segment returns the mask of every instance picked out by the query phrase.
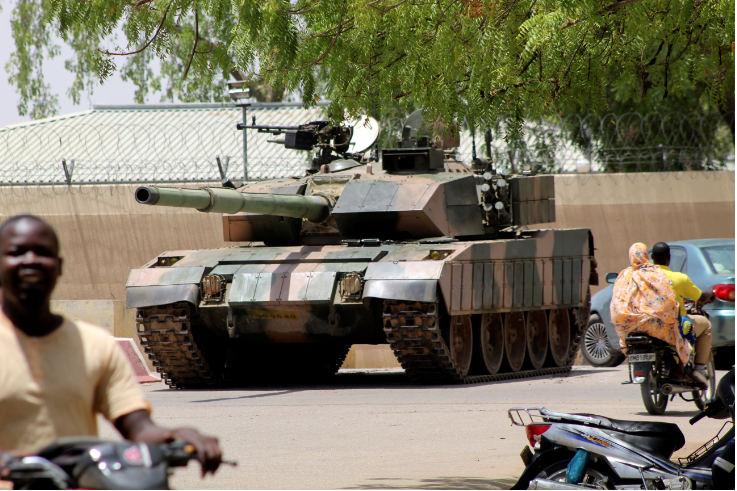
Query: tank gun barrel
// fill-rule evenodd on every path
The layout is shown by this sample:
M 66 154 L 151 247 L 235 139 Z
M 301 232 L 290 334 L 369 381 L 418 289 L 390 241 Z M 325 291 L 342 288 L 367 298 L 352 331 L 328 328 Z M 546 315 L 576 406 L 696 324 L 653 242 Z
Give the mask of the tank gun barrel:
M 242 212 L 298 218 L 304 218 L 311 221 L 321 221 L 328 217 L 332 207 L 326 198 L 319 196 L 283 195 L 263 193 L 243 193 L 232 189 L 210 188 L 193 189 L 149 186 L 142 186 L 135 191 L 135 199 L 139 203 L 148 205 L 193 208 L 202 212 L 231 214 Z

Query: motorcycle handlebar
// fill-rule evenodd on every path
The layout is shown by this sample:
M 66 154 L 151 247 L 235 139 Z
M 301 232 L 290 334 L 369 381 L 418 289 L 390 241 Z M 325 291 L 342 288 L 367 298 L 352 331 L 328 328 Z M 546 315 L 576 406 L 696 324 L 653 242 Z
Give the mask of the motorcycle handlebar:
M 692 417 L 689 421 L 690 425 L 694 425 L 694 424 L 702 419 L 707 416 L 707 412 L 705 411 L 700 411 L 696 416 Z
M 183 441 L 175 441 L 175 442 L 163 444 L 159 446 L 162 452 L 164 459 L 170 467 L 185 467 L 190 460 L 195 460 L 199 459 L 195 446 Z M 237 462 L 234 461 L 222 460 L 221 463 L 226 465 L 237 466 Z

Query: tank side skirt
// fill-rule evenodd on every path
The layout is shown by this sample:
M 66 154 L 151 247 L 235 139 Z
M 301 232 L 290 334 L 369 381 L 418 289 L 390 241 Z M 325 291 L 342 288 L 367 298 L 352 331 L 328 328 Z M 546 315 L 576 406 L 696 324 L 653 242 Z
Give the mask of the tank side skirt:
M 216 384 L 215 378 L 202 354 L 196 345 L 191 332 L 191 307 L 189 303 L 181 302 L 173 304 L 138 309 L 136 317 L 137 333 L 142 346 L 167 385 L 173 388 L 212 386 Z

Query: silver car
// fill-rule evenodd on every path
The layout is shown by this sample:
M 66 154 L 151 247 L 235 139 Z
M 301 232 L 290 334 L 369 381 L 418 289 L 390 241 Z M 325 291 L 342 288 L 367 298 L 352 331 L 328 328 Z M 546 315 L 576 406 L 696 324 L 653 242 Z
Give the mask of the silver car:
M 704 307 L 712 324 L 712 347 L 715 352 L 715 362 L 717 369 L 728 369 L 734 364 L 735 326 L 735 239 L 701 239 L 687 241 L 669 242 L 671 256 L 670 270 L 686 273 L 700 290 L 713 290 L 717 298 L 715 302 Z M 591 365 L 599 367 L 610 367 L 619 365 L 625 357 L 620 348 L 618 335 L 611 321 L 610 308 L 613 285 L 618 273 L 608 273 L 605 278 L 610 285 L 593 295 L 591 299 L 591 314 L 588 326 L 582 342 L 582 351 L 585 358 Z

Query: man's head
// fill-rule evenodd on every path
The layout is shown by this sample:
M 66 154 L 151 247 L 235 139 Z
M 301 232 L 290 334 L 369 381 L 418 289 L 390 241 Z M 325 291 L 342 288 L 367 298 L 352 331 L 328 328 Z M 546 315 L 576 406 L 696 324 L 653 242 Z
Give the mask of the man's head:
M 670 248 L 667 243 L 661 242 L 657 242 L 653 247 L 651 255 L 652 261 L 655 264 L 659 265 L 668 266 L 670 261 Z
M 31 215 L 22 215 L 11 218 L 0 226 L 0 284 L 5 302 L 11 302 L 27 308 L 39 307 L 48 302 L 57 280 L 61 273 L 62 260 L 59 256 L 59 243 L 55 232 L 48 224 L 39 218 Z

